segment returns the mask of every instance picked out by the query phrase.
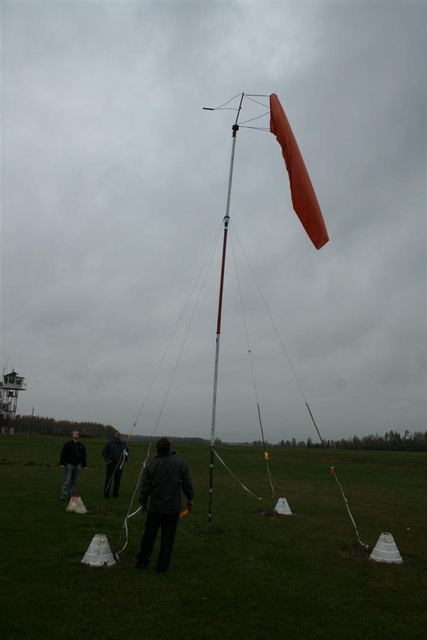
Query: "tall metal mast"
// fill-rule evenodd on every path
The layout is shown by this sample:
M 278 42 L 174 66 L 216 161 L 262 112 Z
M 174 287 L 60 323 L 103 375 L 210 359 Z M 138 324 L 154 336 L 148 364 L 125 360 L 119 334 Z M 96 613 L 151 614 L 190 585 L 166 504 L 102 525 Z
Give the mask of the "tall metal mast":
M 232 128 L 232 145 L 227 196 L 226 211 L 223 222 L 224 222 L 223 244 L 221 266 L 218 309 L 217 320 L 215 358 L 213 393 L 212 416 L 211 430 L 210 453 L 209 495 L 208 520 L 208 527 L 211 527 L 212 519 L 213 485 L 215 443 L 216 410 L 217 398 L 217 391 L 220 341 L 222 312 L 223 296 L 225 269 L 228 229 L 230 217 L 230 208 L 232 184 L 236 141 L 239 128 L 237 124 L 242 106 L 244 94 L 242 92 L 235 122 Z

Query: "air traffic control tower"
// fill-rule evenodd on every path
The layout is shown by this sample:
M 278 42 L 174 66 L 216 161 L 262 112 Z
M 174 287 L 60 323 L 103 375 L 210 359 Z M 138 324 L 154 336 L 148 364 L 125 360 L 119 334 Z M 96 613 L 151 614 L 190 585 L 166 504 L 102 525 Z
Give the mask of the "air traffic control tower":
M 0 418 L 1 434 L 14 434 L 14 420 L 16 416 L 18 397 L 19 392 L 26 390 L 25 378 L 18 375 L 14 370 L 10 373 L 4 374 L 0 382 Z

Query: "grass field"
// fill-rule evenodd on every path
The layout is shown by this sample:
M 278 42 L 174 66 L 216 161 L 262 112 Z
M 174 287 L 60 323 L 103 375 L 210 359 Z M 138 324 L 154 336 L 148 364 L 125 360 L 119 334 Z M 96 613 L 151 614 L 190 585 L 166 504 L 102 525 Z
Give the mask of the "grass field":
M 159 576 L 152 569 L 140 575 L 134 566 L 144 519 L 138 514 L 129 520 L 129 541 L 113 568 L 93 567 L 80 563 L 95 534 L 105 534 L 114 552 L 125 544 L 123 525 L 147 449 L 143 444 L 130 443 L 131 456 L 123 474 L 121 494 L 117 500 L 103 500 L 104 465 L 101 456 L 103 441 L 86 440 L 89 468 L 82 473 L 78 491 L 89 514 L 67 513 L 59 495 L 63 475 L 57 465 L 63 439 L 16 435 L 0 438 L 1 511 L 0 630 L 2 639 L 138 639 L 209 640 L 226 639 L 347 640 L 416 640 L 427 637 L 427 454 L 334 451 L 332 457 L 362 541 L 373 547 L 382 532 L 391 532 L 404 561 L 402 565 L 375 563 L 358 541 L 339 488 L 320 449 L 271 449 L 269 462 L 276 495 L 271 494 L 261 450 L 250 447 L 221 447 L 218 452 L 233 472 L 261 501 L 244 491 L 218 460 L 215 465 L 212 527 L 207 527 L 209 447 L 184 445 L 175 448 L 189 463 L 196 491 L 194 511 L 180 521 L 170 572 Z M 281 519 L 270 516 L 279 496 L 287 499 L 293 515 Z

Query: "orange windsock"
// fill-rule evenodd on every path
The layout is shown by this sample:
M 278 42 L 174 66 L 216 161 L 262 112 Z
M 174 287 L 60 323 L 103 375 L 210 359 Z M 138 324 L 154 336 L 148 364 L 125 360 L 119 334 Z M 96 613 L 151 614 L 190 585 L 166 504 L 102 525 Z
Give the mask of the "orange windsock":
M 316 248 L 320 249 L 329 239 L 325 224 L 316 195 L 298 145 L 281 104 L 276 94 L 270 94 L 270 130 L 275 136 L 282 149 L 282 153 L 289 176 L 293 207 L 308 235 Z

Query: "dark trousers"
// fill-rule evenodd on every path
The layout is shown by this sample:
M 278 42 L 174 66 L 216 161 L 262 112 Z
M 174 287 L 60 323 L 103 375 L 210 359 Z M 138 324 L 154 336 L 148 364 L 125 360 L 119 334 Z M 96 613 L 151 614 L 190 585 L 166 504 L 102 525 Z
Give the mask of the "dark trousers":
M 173 513 L 158 513 L 148 510 L 144 532 L 141 539 L 140 551 L 137 557 L 138 564 L 145 568 L 148 566 L 158 532 L 160 527 L 161 533 L 160 548 L 157 560 L 156 568 L 158 573 L 165 573 L 168 569 L 172 553 L 176 531 L 179 516 L 179 512 Z
M 113 462 L 106 465 L 106 474 L 104 490 L 104 495 L 108 497 L 110 493 L 111 486 L 113 483 L 113 496 L 118 496 L 120 485 L 121 478 L 122 474 L 122 470 L 117 462 Z

